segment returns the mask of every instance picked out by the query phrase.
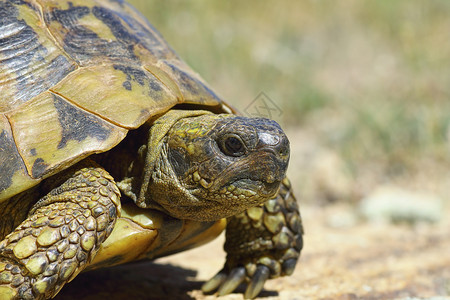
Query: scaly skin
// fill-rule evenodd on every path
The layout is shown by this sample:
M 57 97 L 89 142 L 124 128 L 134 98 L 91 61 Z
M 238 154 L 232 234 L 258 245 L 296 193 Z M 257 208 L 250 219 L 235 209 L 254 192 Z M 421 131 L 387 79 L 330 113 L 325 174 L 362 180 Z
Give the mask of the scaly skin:
M 63 177 L 68 176 L 67 180 L 37 202 L 26 219 L 0 243 L 0 299 L 47 299 L 54 296 L 65 284 L 76 276 L 94 256 L 100 245 L 110 234 L 114 226 L 120 206 L 119 198 L 120 194 L 111 176 L 100 167 L 91 166 L 68 171 Z
M 146 140 L 135 143 L 127 141 L 107 155 L 96 157 L 97 162 L 112 173 L 118 182 L 117 187 L 112 176 L 90 160 L 85 160 L 75 167 L 48 179 L 38 186 L 38 190 L 53 190 L 32 207 L 27 218 L 0 243 L 0 296 L 7 299 L 47 299 L 54 296 L 64 284 L 74 278 L 94 256 L 102 243 L 112 231 L 120 208 L 120 191 L 142 209 L 155 209 L 171 218 L 202 222 L 212 222 L 238 215 L 230 220 L 227 239 L 229 255 L 226 272 L 231 271 L 220 290 L 221 295 L 235 289 L 230 283 L 236 282 L 235 270 L 242 262 L 247 267 L 248 277 L 252 279 L 249 288 L 250 295 L 257 294 L 265 280 L 260 274 L 272 272 L 273 277 L 289 273 L 295 264 L 298 254 L 292 245 L 288 224 L 291 219 L 289 213 L 293 213 L 294 234 L 300 231 L 300 218 L 295 216 L 295 201 L 289 193 L 258 207 L 276 195 L 284 178 L 289 158 L 289 141 L 279 126 L 273 121 L 260 118 L 248 118 L 227 114 L 218 115 L 205 111 L 172 110 L 151 124 Z M 173 235 L 173 226 L 157 229 L 160 237 Z M 25 198 L 32 204 L 38 197 L 32 197 L 32 193 Z M 151 258 L 154 245 L 144 249 Z M 250 247 L 252 251 L 238 251 L 241 246 Z M 241 236 L 242 229 L 248 229 L 249 236 Z M 132 156 L 122 156 L 122 150 L 129 152 Z M 261 271 L 260 264 L 270 269 Z M 115 233 L 118 240 L 123 232 Z M 116 165 L 124 159 L 125 164 Z M 257 205 L 245 213 L 240 213 Z M 251 260 L 256 255 L 259 260 Z M 142 241 L 146 246 L 149 241 Z
M 287 177 L 282 183 L 277 197 L 267 201 L 264 205 L 251 208 L 236 216 L 229 218 L 226 230 L 226 240 L 224 248 L 227 253 L 226 263 L 222 270 L 202 287 L 204 292 L 210 292 L 218 288 L 219 296 L 225 295 L 235 290 L 239 284 L 246 280 L 249 284 L 245 293 L 245 298 L 255 298 L 262 289 L 266 279 L 292 274 L 303 246 L 303 230 L 300 213 L 289 181 Z

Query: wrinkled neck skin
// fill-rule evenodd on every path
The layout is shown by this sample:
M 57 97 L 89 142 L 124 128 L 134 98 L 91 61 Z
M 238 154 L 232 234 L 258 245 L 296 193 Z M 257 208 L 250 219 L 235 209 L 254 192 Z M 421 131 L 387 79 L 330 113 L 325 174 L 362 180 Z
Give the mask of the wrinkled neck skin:
M 156 209 L 174 217 L 180 218 L 163 207 L 159 202 L 167 202 L 168 195 L 160 195 L 156 194 L 151 191 L 152 187 L 157 191 L 166 186 L 176 186 L 175 190 L 179 190 L 176 196 L 171 197 L 171 202 L 175 202 L 189 196 L 191 196 L 183 190 L 176 177 L 171 170 L 170 166 L 166 163 L 167 159 L 167 134 L 177 120 L 181 118 L 185 118 L 207 114 L 212 114 L 207 111 L 188 111 L 184 112 L 176 111 L 170 111 L 154 122 L 149 131 L 147 143 L 139 147 L 138 152 L 125 173 L 122 181 L 118 182 L 117 184 L 122 193 L 135 202 L 138 207 L 150 209 Z M 154 177 L 161 179 L 157 181 L 156 186 L 153 180 Z M 161 182 L 163 177 L 167 178 L 167 182 Z M 165 171 L 165 176 L 161 173 Z M 184 217 L 181 219 L 188 219 Z
M 212 221 L 238 214 L 248 208 L 263 203 L 277 193 L 280 182 L 284 178 L 289 156 L 289 148 L 287 138 L 275 122 L 264 119 L 253 119 L 228 115 L 217 115 L 204 111 L 180 111 L 172 110 L 154 122 L 150 130 L 148 143 L 140 151 L 140 162 L 136 162 L 134 176 L 125 179 L 117 184 L 125 195 L 133 199 L 138 206 L 144 208 L 156 209 L 176 218 L 200 221 Z M 236 137 L 240 142 L 236 143 Z

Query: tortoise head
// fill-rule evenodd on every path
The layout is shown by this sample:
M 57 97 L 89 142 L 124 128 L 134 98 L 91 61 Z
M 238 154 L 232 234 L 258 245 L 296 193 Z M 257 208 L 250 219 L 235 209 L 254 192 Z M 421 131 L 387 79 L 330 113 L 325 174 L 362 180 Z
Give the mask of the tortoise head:
M 262 118 L 250 118 L 227 114 L 217 115 L 211 113 L 198 116 L 177 119 L 161 140 L 160 153 L 156 162 L 148 188 L 148 198 L 156 202 L 171 215 L 178 218 L 202 221 L 215 220 L 237 214 L 248 208 L 262 203 L 275 195 L 285 175 L 289 159 L 289 141 L 279 125 L 274 121 Z

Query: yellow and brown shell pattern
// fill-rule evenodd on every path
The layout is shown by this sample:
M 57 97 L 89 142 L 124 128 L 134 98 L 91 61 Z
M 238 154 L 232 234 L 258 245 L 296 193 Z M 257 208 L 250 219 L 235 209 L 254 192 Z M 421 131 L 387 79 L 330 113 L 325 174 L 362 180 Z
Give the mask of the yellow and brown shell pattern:
M 63 1 L 59 0 L 0 0 L 0 202 L 36 184 L 43 179 L 62 170 L 91 154 L 107 151 L 119 143 L 125 136 L 128 130 L 136 128 L 154 116 L 163 113 L 178 103 L 189 103 L 210 106 L 219 111 L 227 107 L 206 85 L 203 80 L 182 62 L 156 31 L 136 10 L 123 1 L 90 0 Z

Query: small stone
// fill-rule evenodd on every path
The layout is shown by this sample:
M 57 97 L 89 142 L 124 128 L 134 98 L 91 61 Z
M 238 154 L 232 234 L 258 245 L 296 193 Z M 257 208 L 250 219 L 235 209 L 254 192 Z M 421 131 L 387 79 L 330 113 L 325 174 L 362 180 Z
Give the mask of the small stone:
M 443 209 L 442 200 L 433 194 L 427 193 L 414 192 L 396 187 L 390 186 L 379 186 L 373 193 L 362 200 L 359 209 L 361 213 L 364 217 L 372 222 L 379 223 L 387 223 L 385 222 L 397 223 L 401 222 L 413 224 L 419 222 L 437 222 L 442 219 L 443 213 Z

